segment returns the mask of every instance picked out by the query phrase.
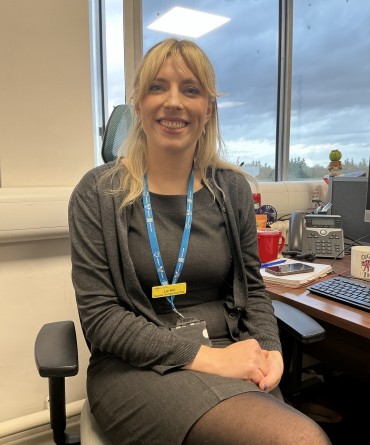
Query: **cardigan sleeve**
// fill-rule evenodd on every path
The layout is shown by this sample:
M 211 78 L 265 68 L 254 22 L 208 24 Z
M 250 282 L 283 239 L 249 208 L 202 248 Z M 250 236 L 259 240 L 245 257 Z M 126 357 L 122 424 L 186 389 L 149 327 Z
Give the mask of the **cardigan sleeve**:
M 246 211 L 247 218 L 245 220 L 245 224 L 241 227 L 240 238 L 244 267 L 248 285 L 248 295 L 246 315 L 241 319 L 249 336 L 256 338 L 264 349 L 271 350 L 277 350 L 282 352 L 277 323 L 270 297 L 267 293 L 260 271 L 260 262 L 258 254 L 255 215 L 253 202 L 250 198 L 250 204 Z
M 145 307 L 145 299 L 140 293 L 140 287 L 135 291 L 135 285 L 125 285 L 125 280 L 132 283 L 133 278 L 129 273 L 125 275 L 124 270 L 129 271 L 131 267 L 125 267 L 130 260 L 120 249 L 119 231 L 116 221 L 120 219 L 115 206 L 113 196 L 99 192 L 96 183 L 96 174 L 100 171 L 98 167 L 84 176 L 71 195 L 69 206 L 69 224 L 71 244 L 72 276 L 82 328 L 91 348 L 116 355 L 135 367 L 149 367 L 160 373 L 183 366 L 191 362 L 198 352 L 200 345 L 176 336 L 167 328 L 149 320 L 145 313 L 150 313 L 150 308 Z M 132 275 L 136 275 L 132 266 Z
M 277 323 L 270 297 L 266 291 L 260 271 L 260 262 L 258 253 L 256 221 L 252 194 L 250 186 L 244 177 L 236 173 L 226 172 L 222 182 L 222 187 L 225 192 L 225 204 L 228 216 L 236 257 L 236 269 L 234 273 L 234 301 L 243 302 L 241 311 L 234 311 L 238 316 L 239 339 L 256 338 L 263 349 L 282 351 Z

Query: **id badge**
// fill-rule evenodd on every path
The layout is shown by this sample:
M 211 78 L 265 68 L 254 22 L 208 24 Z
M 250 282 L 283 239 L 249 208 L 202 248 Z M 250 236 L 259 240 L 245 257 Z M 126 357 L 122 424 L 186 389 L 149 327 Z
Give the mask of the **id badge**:
M 208 346 L 213 346 L 209 338 L 205 320 L 199 320 L 195 318 L 185 318 L 178 321 L 176 325 L 170 328 L 173 333 L 178 336 L 196 342 L 196 343 Z

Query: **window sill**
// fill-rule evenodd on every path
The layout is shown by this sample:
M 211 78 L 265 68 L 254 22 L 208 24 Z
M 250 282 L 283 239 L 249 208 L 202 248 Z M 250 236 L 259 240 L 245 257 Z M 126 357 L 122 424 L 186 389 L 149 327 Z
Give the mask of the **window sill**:
M 45 187 L 41 188 L 0 188 L 0 244 L 60 238 L 66 238 L 69 236 L 68 231 L 68 214 L 67 214 L 69 198 L 73 189 L 69 187 Z
M 69 237 L 68 226 L 68 203 L 73 187 L 40 187 L 38 188 L 0 188 L 0 243 L 13 243 L 48 239 L 65 238 Z M 321 199 L 325 201 L 327 185 L 322 181 L 303 181 L 299 182 L 259 183 L 259 190 L 262 195 L 263 203 L 273 204 L 277 209 L 279 214 L 289 213 L 293 210 L 304 209 L 310 204 L 310 192 L 315 188 L 321 188 Z

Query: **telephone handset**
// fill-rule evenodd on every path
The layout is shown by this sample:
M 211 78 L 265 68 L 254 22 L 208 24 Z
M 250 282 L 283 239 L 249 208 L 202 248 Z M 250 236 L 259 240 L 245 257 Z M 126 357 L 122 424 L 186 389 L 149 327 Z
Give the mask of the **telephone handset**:
M 290 219 L 289 225 L 289 229 L 288 246 L 289 250 L 301 252 L 302 250 L 303 223 L 303 212 L 292 212 Z
M 303 224 L 304 213 L 297 211 L 293 211 L 290 218 L 288 236 L 288 247 L 289 251 L 302 251 Z
M 298 251 L 316 255 L 317 257 L 340 258 L 344 257 L 344 240 L 343 231 L 341 227 L 341 215 L 313 214 L 305 214 L 301 212 L 294 211 L 291 216 L 289 226 L 289 232 L 288 247 L 290 251 Z

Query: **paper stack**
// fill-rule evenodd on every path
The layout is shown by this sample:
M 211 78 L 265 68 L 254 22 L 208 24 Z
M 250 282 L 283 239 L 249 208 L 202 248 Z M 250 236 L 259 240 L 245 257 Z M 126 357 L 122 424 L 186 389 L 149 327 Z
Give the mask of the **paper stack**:
M 332 266 L 325 264 L 302 262 L 304 261 L 298 261 L 291 259 L 287 259 L 283 264 L 302 263 L 307 264 L 315 268 L 313 272 L 279 276 L 268 273 L 265 268 L 261 268 L 261 274 L 265 283 L 277 284 L 278 285 L 290 287 L 299 287 L 307 284 L 319 278 L 323 277 L 332 271 Z

